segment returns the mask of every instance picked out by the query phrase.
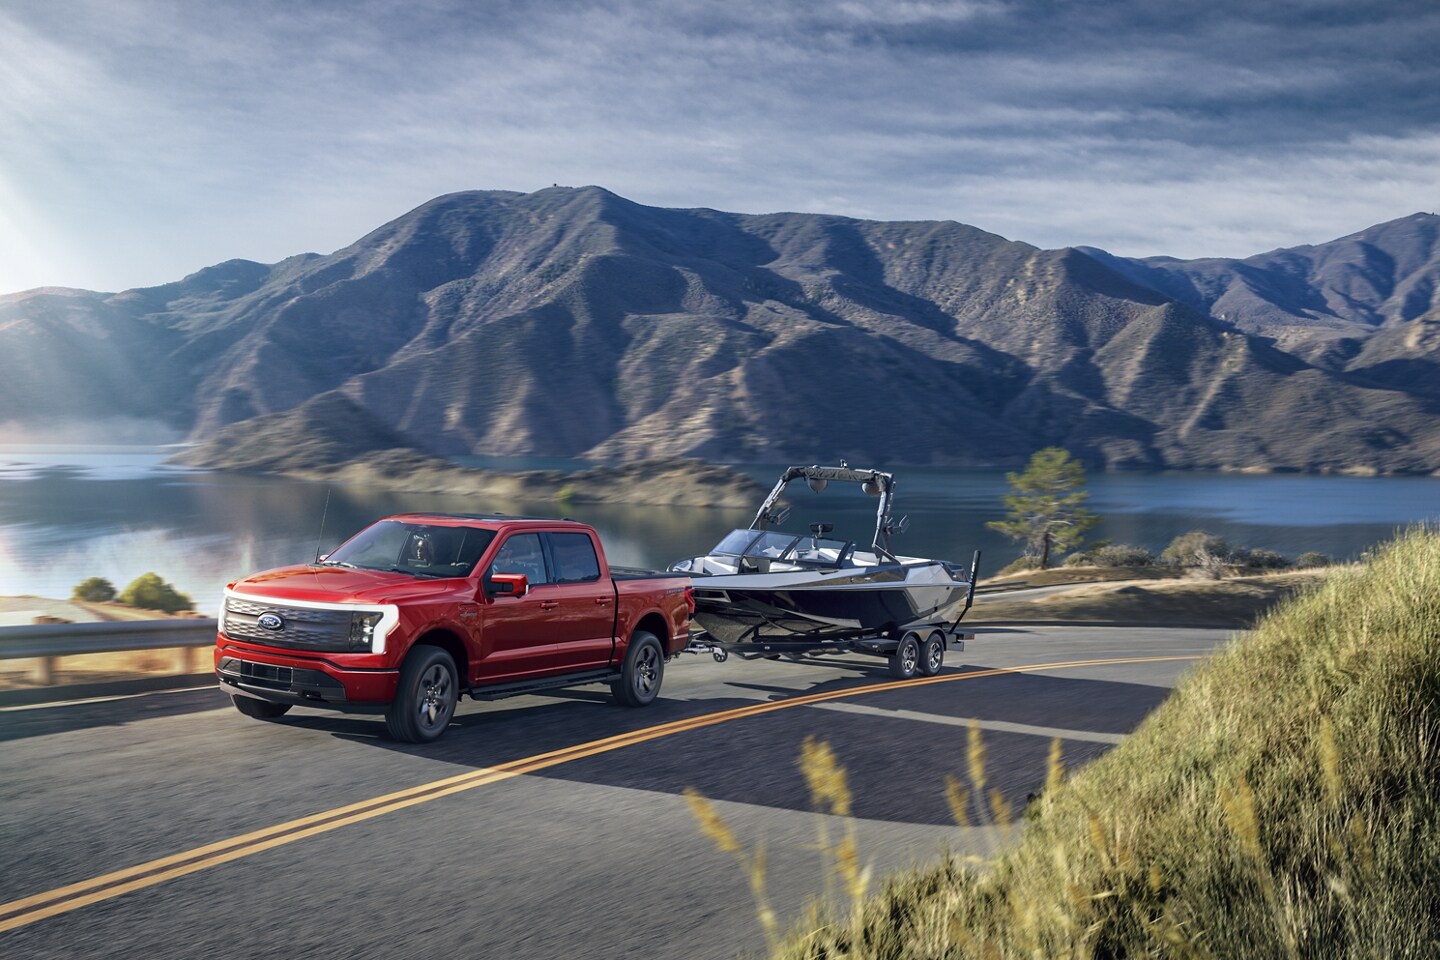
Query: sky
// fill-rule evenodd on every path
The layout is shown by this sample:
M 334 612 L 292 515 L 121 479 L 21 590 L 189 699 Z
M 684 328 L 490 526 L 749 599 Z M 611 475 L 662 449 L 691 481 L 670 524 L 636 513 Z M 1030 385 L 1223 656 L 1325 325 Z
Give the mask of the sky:
M 670 0 L 660 2 L 188 0 L 0 0 L 0 294 L 46 285 L 113 291 L 168 282 L 228 258 L 273 262 L 301 252 L 330 253 L 437 195 L 462 190 L 597 184 L 643 204 L 749 212 L 821 212 L 875 219 L 952 219 L 1047 248 L 1090 244 L 1124 255 L 1234 256 L 1327 240 L 1440 204 L 1440 3 L 1349 0 L 849 0 L 837 3 Z

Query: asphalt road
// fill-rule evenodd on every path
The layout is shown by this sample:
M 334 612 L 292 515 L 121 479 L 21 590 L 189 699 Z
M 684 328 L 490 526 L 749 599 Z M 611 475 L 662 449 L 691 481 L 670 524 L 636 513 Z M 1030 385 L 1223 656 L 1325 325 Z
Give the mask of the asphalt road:
M 989 778 L 1017 807 L 1043 780 L 1052 736 L 1061 736 L 1067 765 L 1078 765 L 1109 749 L 1161 702 L 1179 675 L 1227 639 L 1225 630 L 1052 628 L 990 628 L 947 662 L 944 681 L 894 686 L 879 659 L 854 657 L 819 664 L 685 657 L 668 665 L 662 700 L 641 711 L 613 706 L 604 687 L 482 704 L 465 701 L 444 741 L 422 748 L 387 741 L 381 721 L 298 709 L 277 724 L 245 719 L 214 688 L 0 712 L 0 957 L 446 957 L 554 958 L 575 956 L 729 958 L 765 945 L 741 867 L 700 832 L 681 791 L 692 786 L 711 798 L 749 850 L 763 843 L 774 906 L 787 919 L 825 889 L 817 826 L 796 760 L 807 735 L 828 741 L 848 771 L 862 856 L 877 872 L 935 861 L 941 848 L 984 854 L 1004 841 L 999 829 L 954 826 L 944 798 L 945 776 L 964 777 L 967 724 L 974 717 L 985 731 Z M 960 678 L 963 673 L 1039 664 L 1070 666 Z M 838 696 L 755 712 L 756 706 L 830 692 Z

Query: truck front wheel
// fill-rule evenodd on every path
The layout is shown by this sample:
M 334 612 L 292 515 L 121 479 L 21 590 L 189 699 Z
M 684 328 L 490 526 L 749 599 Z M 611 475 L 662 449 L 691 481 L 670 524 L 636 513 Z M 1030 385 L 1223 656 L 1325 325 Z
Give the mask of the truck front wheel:
M 438 647 L 419 645 L 409 652 L 401 669 L 397 695 L 385 713 L 387 729 L 392 738 L 401 742 L 426 743 L 438 739 L 445 731 L 454 713 L 459 693 L 456 667 L 449 653 Z
M 657 698 L 663 678 L 665 656 L 659 641 L 652 633 L 637 630 L 632 636 L 622 665 L 620 677 L 611 682 L 611 691 L 616 700 L 627 706 L 638 707 L 647 705 Z

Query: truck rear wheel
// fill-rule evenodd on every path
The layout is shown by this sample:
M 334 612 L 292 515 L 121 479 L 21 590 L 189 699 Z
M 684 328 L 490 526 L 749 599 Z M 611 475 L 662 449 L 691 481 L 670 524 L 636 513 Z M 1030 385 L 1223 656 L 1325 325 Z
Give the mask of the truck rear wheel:
M 387 729 L 392 738 L 400 742 L 425 743 L 438 739 L 445 731 L 453 715 L 459 695 L 457 672 L 452 658 L 448 652 L 438 647 L 419 645 L 409 652 L 402 667 L 396 697 L 385 713 Z
M 638 707 L 647 705 L 657 698 L 663 678 L 665 658 L 659 639 L 647 631 L 637 631 L 632 635 L 621 669 L 621 676 L 611 683 L 612 694 L 618 702 L 627 706 Z
M 291 708 L 289 704 L 275 703 L 241 695 L 233 695 L 232 700 L 237 710 L 246 716 L 258 719 L 276 719 L 287 713 Z

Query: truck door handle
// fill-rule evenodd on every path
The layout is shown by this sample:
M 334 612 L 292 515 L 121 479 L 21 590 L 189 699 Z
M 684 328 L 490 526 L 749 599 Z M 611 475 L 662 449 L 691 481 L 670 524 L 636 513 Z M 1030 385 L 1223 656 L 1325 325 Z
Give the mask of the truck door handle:
M 595 603 L 598 605 L 602 605 L 607 604 L 611 602 L 611 598 L 605 597 L 595 598 Z
M 539 605 L 542 610 L 554 609 L 558 607 L 559 605 L 558 601 L 544 601 Z

